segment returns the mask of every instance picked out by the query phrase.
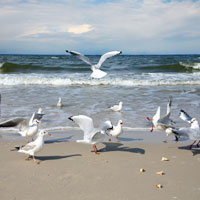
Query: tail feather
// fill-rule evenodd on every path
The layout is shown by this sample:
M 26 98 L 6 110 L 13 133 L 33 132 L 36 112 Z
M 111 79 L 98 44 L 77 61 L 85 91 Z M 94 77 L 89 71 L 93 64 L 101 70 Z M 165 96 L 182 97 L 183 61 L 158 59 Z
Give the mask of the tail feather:
M 68 117 L 69 120 L 74 121 L 72 118 L 74 116 L 72 116 Z
M 19 147 L 13 147 L 15 148 L 10 150 L 12 151 L 16 151 L 20 150 L 21 147 L 17 146 Z

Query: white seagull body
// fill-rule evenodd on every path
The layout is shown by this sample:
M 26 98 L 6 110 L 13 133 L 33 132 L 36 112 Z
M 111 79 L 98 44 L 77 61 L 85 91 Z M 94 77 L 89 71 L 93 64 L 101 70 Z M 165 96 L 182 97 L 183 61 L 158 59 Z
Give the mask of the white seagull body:
M 34 119 L 32 123 L 32 125 L 30 125 L 20 131 L 19 130 L 19 134 L 23 137 L 27 137 L 26 138 L 35 136 L 37 134 L 38 130 L 38 125 L 40 122 L 39 120 L 35 119 Z
M 62 108 L 63 104 L 62 106 L 62 98 L 60 96 L 57 104 L 57 107 Z
M 29 160 L 29 156 L 32 156 L 35 163 L 36 162 L 38 164 L 40 163 L 34 158 L 36 157 L 34 157 L 37 152 L 41 151 L 41 150 L 43 147 L 44 143 L 44 139 L 43 137 L 48 134 L 48 135 L 50 134 L 46 131 L 42 130 L 38 133 L 38 135 L 35 141 L 29 143 L 24 146 L 20 147 L 14 147 L 19 151 L 17 152 L 28 154 L 28 157 L 24 160 Z
M 197 146 L 198 147 L 199 147 L 200 139 L 200 129 L 199 124 L 196 118 L 193 118 L 188 115 L 184 110 L 181 110 L 179 116 L 182 120 L 186 121 L 191 124 L 191 127 L 185 127 L 174 129 L 172 129 L 172 132 L 177 135 L 183 137 L 189 138 L 189 139 L 194 141 L 190 146 L 190 148 L 191 150 L 196 141 L 198 141 Z
M 120 112 L 122 108 L 123 102 L 120 102 L 119 105 L 115 105 L 111 107 L 110 106 L 110 110 L 117 112 Z
M 119 120 L 116 126 L 112 126 L 114 127 L 111 129 L 110 128 L 109 135 L 112 136 L 116 137 L 117 141 L 118 142 L 119 142 L 119 138 L 118 140 L 119 134 L 120 136 L 123 132 L 123 128 L 122 130 L 123 123 L 122 120 Z M 111 139 L 108 140 L 111 141 Z
M 74 51 L 67 50 L 65 51 L 77 57 L 86 63 L 91 66 L 92 74 L 89 76 L 93 79 L 94 78 L 98 79 L 102 78 L 107 75 L 107 73 L 101 70 L 100 69 L 101 66 L 105 60 L 113 56 L 118 55 L 122 53 L 121 51 L 114 51 L 108 52 L 102 55 L 101 58 L 100 58 L 98 63 L 94 65 L 90 62 L 89 58 L 85 56 L 78 52 Z
M 79 115 L 75 116 L 72 116 L 68 118 L 73 121 L 78 125 L 79 125 L 80 129 L 84 132 L 84 136 L 82 140 L 78 140 L 75 142 L 82 143 L 92 144 L 94 149 L 95 153 L 98 154 L 96 144 L 103 142 L 105 138 L 105 135 L 106 131 L 113 127 L 111 126 L 113 125 L 108 124 L 110 123 L 105 122 L 101 128 L 94 128 L 93 121 L 90 117 L 83 115 Z
M 165 116 L 161 118 L 160 113 L 160 105 L 157 109 L 156 114 L 152 117 L 154 118 L 151 118 L 147 117 L 147 120 L 152 121 L 152 130 L 151 128 L 150 132 L 153 132 L 154 128 L 154 127 L 158 130 L 165 131 L 166 133 L 167 138 L 166 139 L 164 142 L 167 142 L 168 135 L 173 134 L 171 130 L 171 128 L 174 128 L 173 124 L 175 123 L 170 119 L 171 111 L 171 102 L 172 104 L 171 98 L 169 98 L 167 106 L 167 111 Z M 176 139 L 177 141 L 177 138 Z

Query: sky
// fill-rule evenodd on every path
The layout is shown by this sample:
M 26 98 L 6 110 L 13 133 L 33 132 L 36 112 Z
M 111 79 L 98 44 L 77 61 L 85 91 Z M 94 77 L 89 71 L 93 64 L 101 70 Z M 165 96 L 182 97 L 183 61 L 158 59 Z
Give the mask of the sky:
M 200 53 L 200 0 L 0 0 L 0 54 L 65 54 L 65 49 L 74 50 L 86 54 L 100 54 L 114 50 L 120 50 L 125 54 L 196 54 Z

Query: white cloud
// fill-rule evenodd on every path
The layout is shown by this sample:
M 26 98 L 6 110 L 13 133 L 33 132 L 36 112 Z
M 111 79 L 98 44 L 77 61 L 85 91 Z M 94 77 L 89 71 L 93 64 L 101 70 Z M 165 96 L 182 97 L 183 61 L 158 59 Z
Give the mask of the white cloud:
M 77 25 L 69 27 L 67 31 L 70 33 L 77 34 L 79 35 L 80 34 L 92 31 L 93 29 L 91 25 L 87 24 L 82 24 L 84 25 Z

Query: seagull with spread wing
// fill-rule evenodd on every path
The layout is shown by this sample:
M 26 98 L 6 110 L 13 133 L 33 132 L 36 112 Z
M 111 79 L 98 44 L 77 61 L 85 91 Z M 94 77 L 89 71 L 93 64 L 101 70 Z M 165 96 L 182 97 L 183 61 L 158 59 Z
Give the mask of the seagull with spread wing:
M 91 66 L 92 74 L 89 76 L 93 79 L 95 78 L 99 79 L 102 78 L 107 75 L 107 73 L 101 70 L 100 69 L 101 66 L 105 60 L 113 56 L 118 55 L 122 53 L 122 51 L 114 51 L 108 52 L 102 55 L 100 58 L 98 63 L 94 65 L 92 64 L 88 57 L 85 56 L 78 52 L 74 51 L 66 50 L 66 52 L 71 54 L 77 57 L 86 63 Z
M 189 138 L 189 139 L 194 141 L 190 146 L 189 148 L 192 149 L 193 146 L 198 140 L 197 147 L 199 147 L 200 139 L 200 129 L 199 124 L 196 118 L 193 118 L 187 113 L 183 110 L 181 110 L 179 114 L 179 117 L 183 120 L 187 122 L 192 126 L 188 127 L 185 127 L 172 129 L 172 132 L 178 136 L 180 137 L 184 137 Z
M 162 141 L 165 142 L 167 142 L 168 135 L 169 135 L 173 134 L 171 130 L 171 128 L 174 128 L 174 123 L 176 122 L 174 122 L 170 119 L 171 111 L 171 107 L 172 101 L 170 96 L 168 101 L 167 108 L 167 112 L 165 116 L 163 117 L 160 116 L 160 105 L 157 109 L 157 110 L 156 114 L 153 117 L 153 118 L 146 117 L 148 118 L 146 119 L 152 122 L 152 130 L 151 128 L 150 132 L 153 132 L 154 128 L 154 126 L 157 130 L 161 130 L 166 132 L 166 140 Z M 177 136 L 175 134 L 176 140 L 176 141 L 178 140 Z
M 96 144 L 103 142 L 105 138 L 105 134 L 107 134 L 107 132 L 106 131 L 113 128 L 111 123 L 108 121 L 104 122 L 100 128 L 94 128 L 93 122 L 92 118 L 89 117 L 85 115 L 79 115 L 75 116 L 72 116 L 67 119 L 71 120 L 77 124 L 84 133 L 84 136 L 82 140 L 78 140 L 75 142 L 81 143 L 85 143 L 94 145 L 93 146 L 94 151 L 97 155 L 98 154 L 98 150 L 97 149 Z
M 19 132 L 18 132 L 22 137 L 26 137 L 28 140 L 28 137 L 32 137 L 32 141 L 33 140 L 33 136 L 35 136 L 38 131 L 38 126 L 40 123 L 39 119 L 41 119 L 44 114 L 43 114 L 41 109 L 39 109 L 39 113 L 34 112 L 31 118 L 30 119 L 24 118 L 19 117 L 11 119 L 1 122 L 0 123 L 0 128 L 17 127 L 19 128 Z

